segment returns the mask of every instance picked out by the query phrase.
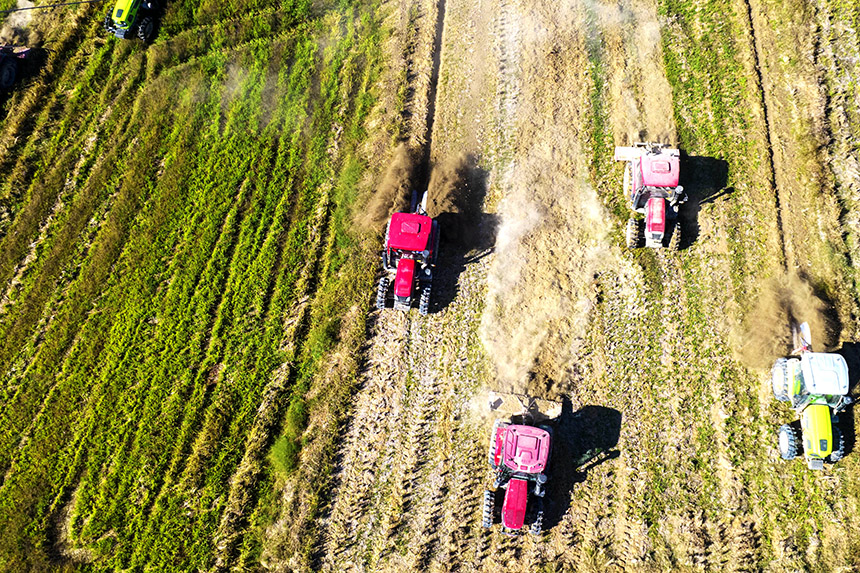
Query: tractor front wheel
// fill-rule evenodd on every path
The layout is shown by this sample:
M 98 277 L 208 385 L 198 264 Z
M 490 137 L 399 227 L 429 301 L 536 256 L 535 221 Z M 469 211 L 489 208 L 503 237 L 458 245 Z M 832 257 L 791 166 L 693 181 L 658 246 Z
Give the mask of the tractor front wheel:
M 386 305 L 387 291 L 388 291 L 389 281 L 388 277 L 382 277 L 379 282 L 376 299 L 376 308 L 380 310 L 384 309 Z
M 427 315 L 429 311 L 430 299 L 431 291 L 431 287 L 429 284 L 422 289 L 419 304 L 419 313 L 422 315 Z
M 787 460 L 795 459 L 798 455 L 798 445 L 797 432 L 788 424 L 781 426 L 778 432 L 778 439 L 779 451 L 782 459 Z
M 482 526 L 487 529 L 491 528 L 493 523 L 493 516 L 495 505 L 495 499 L 494 492 L 487 490 L 485 490 L 484 494 L 482 512 Z
M 0 89 L 10 89 L 14 83 L 16 75 L 16 63 L 11 57 L 4 59 L 0 55 Z
M 830 457 L 831 463 L 835 463 L 841 460 L 845 454 L 845 439 L 842 433 L 839 429 L 834 427 L 833 430 L 833 445 Z
M 623 189 L 626 196 L 628 200 L 632 201 L 634 195 L 633 190 L 632 163 L 628 161 L 625 165 L 623 179 Z
M 538 515 L 535 521 L 531 525 L 529 529 L 530 534 L 536 536 L 540 536 L 542 532 L 542 525 L 543 515 L 541 511 Z
M 677 252 L 681 250 L 681 238 L 682 232 L 680 220 L 676 220 L 673 228 L 669 246 L 670 250 Z
M 153 37 L 154 33 L 155 25 L 152 17 L 147 16 L 142 19 L 138 28 L 138 35 L 139 39 L 147 43 L 150 42 Z
M 635 218 L 631 217 L 628 221 L 626 227 L 626 244 L 629 249 L 633 249 L 639 247 L 640 243 L 640 227 L 639 223 Z

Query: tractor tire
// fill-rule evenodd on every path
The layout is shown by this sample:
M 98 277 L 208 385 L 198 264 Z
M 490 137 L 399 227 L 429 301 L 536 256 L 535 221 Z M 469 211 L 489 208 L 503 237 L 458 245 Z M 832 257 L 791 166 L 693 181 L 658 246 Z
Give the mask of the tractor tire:
M 13 86 L 16 77 L 17 67 L 15 60 L 10 57 L 3 59 L 0 55 L 0 89 L 9 89 Z
M 489 466 L 494 470 L 496 470 L 498 466 L 495 464 L 496 446 L 496 437 L 498 429 L 502 424 L 502 420 L 496 420 L 494 423 L 491 434 L 487 457 Z
M 386 303 L 387 293 L 389 285 L 389 281 L 388 277 L 382 277 L 379 282 L 376 299 L 376 308 L 380 310 L 384 309 L 386 307 Z
M 537 517 L 535 521 L 533 522 L 529 528 L 529 534 L 536 536 L 540 536 L 542 532 L 542 525 L 543 515 L 541 512 Z
M 139 39 L 148 44 L 153 39 L 155 30 L 155 23 L 151 16 L 146 16 L 141 21 L 138 27 L 137 34 Z
M 799 443 L 797 434 L 794 428 L 790 424 L 786 424 L 781 426 L 778 432 L 778 443 L 780 455 L 784 460 L 794 460 L 798 455 L 799 451 L 798 447 Z
M 844 457 L 846 444 L 845 443 L 845 439 L 842 433 L 839 429 L 834 427 L 833 430 L 833 447 L 830 456 L 830 462 L 835 463 L 839 461 Z
M 422 290 L 419 303 L 419 314 L 423 315 L 427 315 L 429 311 L 431 290 L 431 286 L 427 284 Z
M 484 493 L 482 511 L 482 527 L 488 529 L 492 527 L 493 523 L 493 516 L 495 508 L 495 499 L 494 492 L 485 489 Z
M 103 22 L 103 26 L 107 31 L 111 31 L 113 27 L 113 22 L 111 13 L 108 13 L 105 17 Z
M 633 197 L 633 187 L 632 166 L 632 162 L 626 162 L 625 165 L 623 179 L 623 190 L 627 201 L 632 201 Z
M 677 252 L 681 250 L 681 238 L 682 232 L 680 220 L 676 220 L 670 239 L 669 245 L 669 249 L 672 251 Z
M 632 249 L 639 247 L 640 243 L 640 228 L 639 223 L 635 218 L 631 217 L 628 221 L 626 226 L 625 235 L 627 248 Z

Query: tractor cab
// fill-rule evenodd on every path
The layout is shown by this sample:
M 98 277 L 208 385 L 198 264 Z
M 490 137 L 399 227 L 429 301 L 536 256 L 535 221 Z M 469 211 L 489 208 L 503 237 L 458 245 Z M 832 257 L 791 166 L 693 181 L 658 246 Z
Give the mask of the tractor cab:
M 778 400 L 791 403 L 793 408 L 799 412 L 812 402 L 823 402 L 836 409 L 840 409 L 846 398 L 849 390 L 848 369 L 846 361 L 842 355 L 811 352 L 803 352 L 800 357 L 779 358 L 772 368 L 771 376 L 774 395 Z

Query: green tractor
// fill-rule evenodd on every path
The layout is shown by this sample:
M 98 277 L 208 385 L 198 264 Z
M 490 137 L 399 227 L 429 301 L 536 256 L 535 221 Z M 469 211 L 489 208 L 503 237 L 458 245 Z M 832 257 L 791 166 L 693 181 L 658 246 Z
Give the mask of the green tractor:
M 147 43 L 153 39 L 156 31 L 155 19 L 158 6 L 157 0 L 118 0 L 110 13 L 106 15 L 104 22 L 105 29 L 119 38 L 126 39 L 132 39 L 136 37 Z
M 772 369 L 772 389 L 777 400 L 790 403 L 793 409 L 801 415 L 800 424 L 786 424 L 779 428 L 778 442 L 781 458 L 791 460 L 803 454 L 810 469 L 822 470 L 825 462 L 834 463 L 843 458 L 845 451 L 845 439 L 837 426 L 838 420 L 837 414 L 853 403 L 853 399 L 847 395 L 849 390 L 848 367 L 842 355 L 812 352 L 811 337 L 807 323 L 793 328 L 795 348 L 791 356 L 778 359 Z

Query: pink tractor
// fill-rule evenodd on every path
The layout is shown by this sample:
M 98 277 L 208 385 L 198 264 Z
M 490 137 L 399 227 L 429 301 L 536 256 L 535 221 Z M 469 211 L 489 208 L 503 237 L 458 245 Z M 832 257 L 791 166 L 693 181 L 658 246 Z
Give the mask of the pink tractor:
M 680 248 L 681 228 L 677 222 L 679 206 L 688 200 L 683 188 L 679 183 L 680 155 L 679 149 L 671 148 L 666 144 L 652 143 L 635 143 L 633 147 L 615 147 L 614 160 L 626 162 L 623 180 L 624 193 L 631 199 L 631 210 L 644 215 L 644 227 L 641 219 L 635 216 L 629 218 L 626 228 L 626 243 L 628 248 L 636 248 L 642 246 L 643 230 L 645 247 L 661 248 L 669 238 L 669 246 L 675 249 Z
M 400 310 L 410 310 L 415 299 L 419 299 L 419 312 L 425 316 L 429 310 L 433 270 L 436 261 L 439 241 L 439 223 L 426 215 L 420 206 L 412 213 L 401 212 L 393 214 L 387 227 L 384 251 L 382 257 L 384 275 L 380 280 L 377 291 L 376 306 L 380 309 L 387 308 L 393 298 L 393 308 Z
M 543 503 L 553 439 L 552 428 L 546 424 L 535 425 L 538 419 L 548 420 L 557 416 L 561 410 L 560 405 L 554 403 L 516 395 L 505 395 L 490 393 L 491 410 L 498 410 L 503 404 L 508 405 L 522 406 L 510 421 L 497 420 L 493 427 L 488 454 L 488 462 L 493 471 L 493 488 L 484 492 L 482 522 L 483 528 L 491 528 L 496 521 L 500 521 L 503 534 L 516 535 L 527 529 L 532 535 L 541 535 L 544 514 Z M 504 490 L 504 496 L 501 505 L 497 504 L 497 498 Z M 554 412 L 540 414 L 539 410 Z M 549 408 L 541 407 L 549 404 Z

